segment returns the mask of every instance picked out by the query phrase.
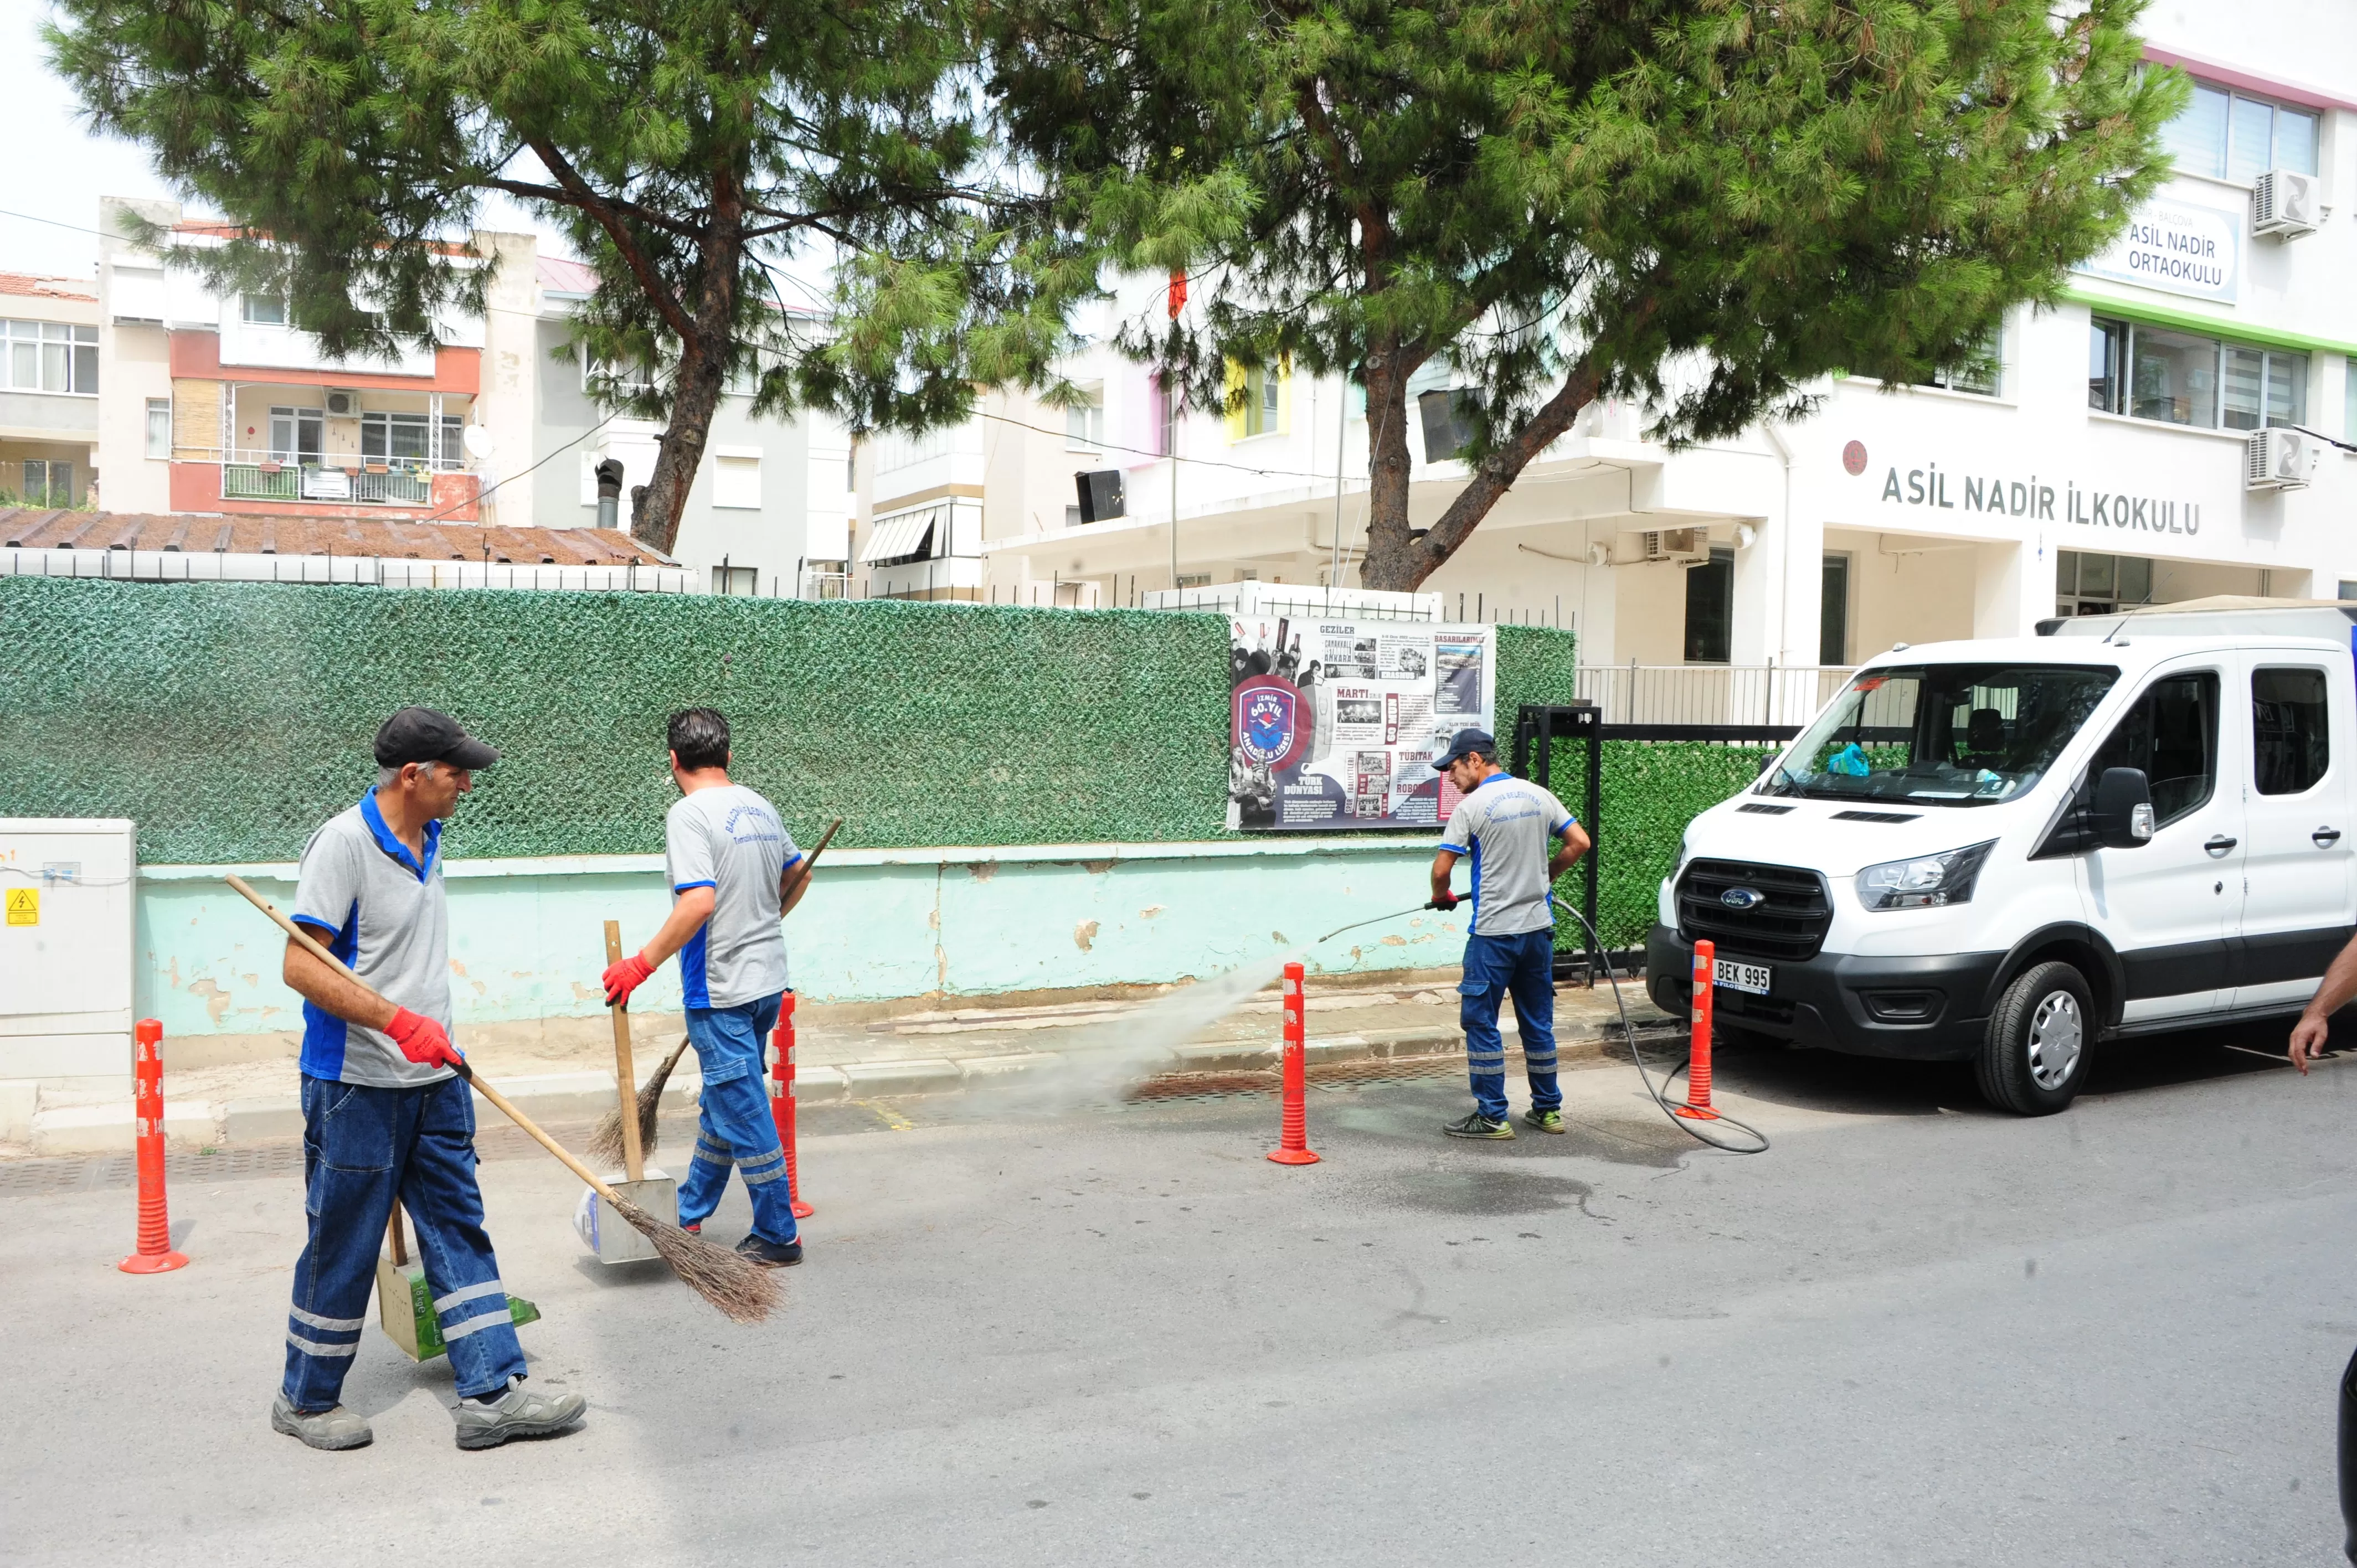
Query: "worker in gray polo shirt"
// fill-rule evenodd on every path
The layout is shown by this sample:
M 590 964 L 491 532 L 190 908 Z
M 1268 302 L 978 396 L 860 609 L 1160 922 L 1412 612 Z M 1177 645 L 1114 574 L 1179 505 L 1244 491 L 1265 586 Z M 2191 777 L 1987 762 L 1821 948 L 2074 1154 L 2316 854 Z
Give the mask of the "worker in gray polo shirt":
M 1547 789 L 1498 768 L 1493 736 L 1469 727 L 1455 734 L 1447 755 L 1434 764 L 1461 793 L 1430 870 L 1434 909 L 1453 909 L 1461 901 L 1449 888 L 1454 865 L 1461 856 L 1471 856 L 1469 900 L 1473 909 L 1459 988 L 1474 1112 L 1443 1129 L 1452 1137 L 1512 1139 L 1504 1082 L 1504 1049 L 1498 1022 L 1501 1000 L 1512 993 L 1532 1097 L 1524 1122 L 1550 1134 L 1564 1132 L 1553 1020 L 1553 884 L 1587 851 L 1591 841 L 1566 808 Z
M 666 813 L 666 869 L 674 901 L 670 918 L 642 950 L 609 966 L 600 977 L 609 1005 L 620 1005 L 671 954 L 678 953 L 688 1036 L 697 1053 L 702 1078 L 697 1145 L 677 1200 L 681 1225 L 694 1231 L 716 1209 L 733 1167 L 743 1176 L 753 1210 L 753 1227 L 735 1250 L 768 1267 L 791 1266 L 802 1259 L 783 1155 L 760 1079 L 766 1038 L 776 1023 L 789 976 L 781 922 L 810 886 L 802 875 L 788 895 L 783 880 L 802 858 L 769 800 L 729 779 L 730 731 L 722 714 L 700 707 L 673 714 L 666 732 L 672 769 L 682 796 Z
M 339 1404 L 340 1389 L 359 1346 L 379 1250 L 396 1200 L 409 1214 L 454 1375 L 457 1446 L 472 1449 L 570 1430 L 587 1409 L 581 1394 L 544 1395 L 523 1386 L 526 1369 L 489 1237 L 477 1177 L 471 1091 L 455 1074 L 441 829 L 479 770 L 500 755 L 438 711 L 411 706 L 393 714 L 375 735 L 376 786 L 313 833 L 303 853 L 293 918 L 366 983 L 360 987 L 292 940 L 285 956 L 285 982 L 304 998 L 301 1055 L 308 1239 L 295 1268 L 284 1381 L 272 1412 L 272 1426 L 322 1450 L 361 1447 L 373 1437 L 366 1420 Z

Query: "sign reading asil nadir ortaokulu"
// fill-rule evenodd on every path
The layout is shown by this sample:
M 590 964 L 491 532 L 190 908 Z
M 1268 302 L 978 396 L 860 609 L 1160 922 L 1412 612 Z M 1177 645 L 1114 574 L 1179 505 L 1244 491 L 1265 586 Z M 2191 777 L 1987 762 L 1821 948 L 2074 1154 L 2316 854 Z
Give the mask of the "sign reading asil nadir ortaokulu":
M 2081 487 L 2067 480 L 2060 490 L 2031 475 L 2026 480 L 1944 473 L 1936 463 L 1903 471 L 1889 466 L 1878 499 L 1883 503 L 1981 513 L 2190 536 L 2200 533 L 2201 510 L 2199 503 Z
M 2237 299 L 2243 218 L 2230 211 L 2159 199 L 2140 208 L 2121 237 L 2109 249 L 2078 266 L 2080 273 L 2148 288 L 2227 303 Z

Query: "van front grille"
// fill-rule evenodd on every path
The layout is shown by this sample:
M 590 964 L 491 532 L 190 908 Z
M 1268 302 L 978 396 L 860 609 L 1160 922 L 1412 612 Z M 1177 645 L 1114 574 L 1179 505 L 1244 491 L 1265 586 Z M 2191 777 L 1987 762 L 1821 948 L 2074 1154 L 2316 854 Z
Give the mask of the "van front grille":
M 1831 908 L 1827 886 L 1818 873 L 1800 868 L 1699 858 L 1689 864 L 1678 881 L 1675 903 L 1681 938 L 1688 942 L 1709 939 L 1724 955 L 1799 961 L 1815 957 L 1830 926 Z M 1741 888 L 1760 896 L 1748 908 L 1728 905 L 1724 895 Z

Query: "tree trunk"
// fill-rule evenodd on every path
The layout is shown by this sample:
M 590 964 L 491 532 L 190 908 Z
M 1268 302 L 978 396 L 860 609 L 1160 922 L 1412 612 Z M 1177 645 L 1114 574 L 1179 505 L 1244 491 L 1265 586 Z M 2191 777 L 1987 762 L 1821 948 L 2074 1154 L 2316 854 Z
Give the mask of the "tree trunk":
M 1406 382 L 1412 371 L 1395 342 L 1372 347 L 1363 370 L 1368 408 L 1370 484 L 1366 552 L 1361 573 L 1361 583 L 1373 588 L 1410 588 L 1430 572 L 1429 566 L 1417 570 L 1410 532 L 1409 494 L 1412 460 L 1406 439 Z
M 1512 436 L 1476 465 L 1467 481 L 1432 527 L 1420 537 L 1410 538 L 1407 523 L 1407 463 L 1405 440 L 1405 378 L 1401 378 L 1398 403 L 1402 418 L 1398 458 L 1396 546 L 1388 538 L 1379 546 L 1376 532 L 1385 481 L 1380 458 L 1372 458 L 1370 537 L 1362 579 L 1370 587 L 1413 592 L 1457 552 L 1533 460 L 1566 431 L 1594 396 L 1598 378 L 1584 361 Z M 1371 422 L 1374 404 L 1374 372 L 1371 363 L 1368 374 Z
M 737 295 L 744 250 L 741 189 L 735 178 L 726 174 L 716 180 L 713 217 L 702 244 L 703 255 L 690 331 L 683 338 L 673 392 L 671 416 L 641 509 L 632 516 L 633 538 L 668 555 L 673 551 L 687 500 L 711 435 L 712 423 L 724 392 L 736 326 Z
M 668 555 L 673 552 L 690 491 L 710 438 L 712 423 L 723 392 L 726 338 L 724 331 L 716 354 L 708 342 L 690 347 L 683 352 L 675 383 L 669 425 L 659 438 L 659 453 L 644 498 L 644 507 L 632 517 L 632 534 L 637 541 Z

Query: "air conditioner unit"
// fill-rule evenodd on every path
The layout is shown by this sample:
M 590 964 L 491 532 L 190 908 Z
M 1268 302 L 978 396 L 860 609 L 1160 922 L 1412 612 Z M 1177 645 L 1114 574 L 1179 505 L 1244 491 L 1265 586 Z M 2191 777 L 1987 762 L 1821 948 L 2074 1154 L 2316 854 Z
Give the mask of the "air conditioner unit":
M 1710 559 L 1710 537 L 1707 528 L 1686 528 L 1641 532 L 1646 563 L 1665 563 L 1684 565 L 1704 564 Z
M 2253 191 L 2253 228 L 2255 234 L 2288 239 L 2313 233 L 2322 221 L 2320 181 L 2315 176 L 2289 169 L 2272 169 L 2257 177 Z
M 328 389 L 325 392 L 325 410 L 328 415 L 338 417 L 354 417 L 360 413 L 359 395 L 355 391 Z
M 2300 430 L 2277 427 L 2253 432 L 2246 440 L 2244 482 L 2247 490 L 2303 489 L 2321 455 L 2321 444 Z

